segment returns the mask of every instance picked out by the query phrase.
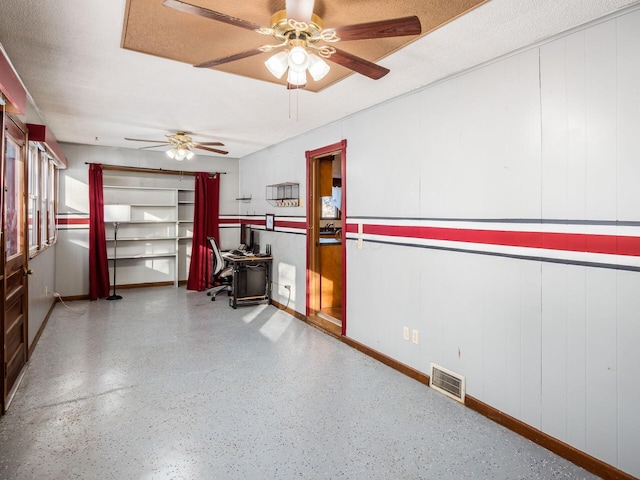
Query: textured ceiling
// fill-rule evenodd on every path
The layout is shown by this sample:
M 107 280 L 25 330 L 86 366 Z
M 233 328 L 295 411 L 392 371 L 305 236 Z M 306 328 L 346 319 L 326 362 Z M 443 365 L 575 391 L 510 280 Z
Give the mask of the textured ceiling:
M 359 74 L 350 75 L 321 92 L 289 91 L 281 85 L 210 69 L 199 69 L 184 63 L 121 48 L 123 28 L 126 16 L 126 0 L 0 0 L 0 41 L 51 130 L 61 142 L 137 148 L 141 144 L 127 141 L 123 137 L 157 139 L 177 130 L 191 131 L 196 141 L 223 141 L 231 157 L 241 157 L 333 122 L 359 111 L 419 88 L 638 2 L 627 0 L 491 0 L 381 59 L 378 63 L 392 71 L 376 82 Z M 261 24 L 268 20 L 269 13 L 283 5 L 244 0 L 226 3 L 245 10 L 235 12 Z M 365 20 L 375 13 L 368 0 L 340 0 L 340 11 L 351 10 L 349 22 Z M 389 0 L 388 5 L 402 5 L 406 2 Z M 261 5 L 259 12 L 251 13 L 256 5 Z M 311 149 L 323 146 L 309 144 L 305 148 Z M 200 42 L 196 34 L 189 42 Z M 154 27 L 171 29 L 172 24 Z
M 210 60 L 229 56 L 267 44 L 273 45 L 277 43 L 273 38 L 245 29 L 163 6 L 163 0 L 127 0 L 122 42 L 124 48 L 190 64 L 198 64 Z M 315 13 L 322 18 L 325 28 L 342 26 L 403 17 L 414 15 L 419 17 L 423 36 L 487 0 L 409 0 L 405 1 L 371 0 L 345 2 L 340 0 L 315 0 Z M 189 0 L 192 4 L 222 13 L 269 28 L 272 14 L 285 8 L 285 0 L 256 0 L 252 2 L 239 2 L 235 0 Z M 375 62 L 413 41 L 417 36 L 400 37 L 342 42 L 334 44 L 339 48 L 370 61 Z M 279 80 L 272 76 L 263 64 L 272 53 L 264 53 L 215 67 L 218 70 L 284 85 L 287 77 Z M 353 72 L 332 62 L 330 73 L 319 83 L 308 77 L 307 90 L 316 91 L 334 83 Z

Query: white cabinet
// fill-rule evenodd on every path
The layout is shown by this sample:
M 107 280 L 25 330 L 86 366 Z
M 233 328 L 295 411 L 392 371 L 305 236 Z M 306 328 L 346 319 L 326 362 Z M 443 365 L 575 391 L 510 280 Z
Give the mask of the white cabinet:
M 117 243 L 117 285 L 152 284 L 177 284 L 187 279 L 189 266 L 193 225 L 194 194 L 193 190 L 166 188 L 115 186 L 104 185 L 103 190 L 105 210 L 114 205 L 127 205 L 130 209 L 130 218 L 118 222 Z M 107 255 L 110 261 L 110 274 L 113 279 L 113 261 L 115 252 L 114 223 L 105 221 L 105 229 L 107 244 Z

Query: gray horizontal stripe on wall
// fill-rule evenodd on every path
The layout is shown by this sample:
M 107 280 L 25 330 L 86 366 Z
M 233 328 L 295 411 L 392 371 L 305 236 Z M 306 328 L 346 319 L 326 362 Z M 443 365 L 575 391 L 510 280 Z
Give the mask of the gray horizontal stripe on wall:
M 453 252 L 459 253 L 476 254 L 488 256 L 503 257 L 521 260 L 570 265 L 629 271 L 640 272 L 640 267 L 635 266 L 621 265 L 605 263 L 591 262 L 563 259 L 550 258 L 546 257 L 518 255 L 503 253 L 482 251 L 478 250 L 436 246 L 423 245 L 403 242 L 394 242 L 375 240 L 371 240 L 363 239 L 364 242 L 390 245 L 395 246 L 401 246 Z M 348 237 L 348 241 L 357 241 L 358 239 Z
M 413 221 L 448 222 L 490 223 L 523 224 L 546 224 L 569 225 L 592 225 L 615 226 L 640 226 L 640 221 L 595 220 L 556 219 L 489 219 L 455 218 L 441 218 L 419 217 L 391 217 L 351 216 L 347 219 L 347 223 L 360 223 L 355 220 L 370 220 Z

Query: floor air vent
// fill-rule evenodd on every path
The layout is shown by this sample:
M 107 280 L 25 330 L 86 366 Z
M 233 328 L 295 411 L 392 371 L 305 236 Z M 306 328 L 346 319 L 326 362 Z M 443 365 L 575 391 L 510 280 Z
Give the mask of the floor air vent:
M 430 386 L 436 390 L 460 402 L 464 403 L 465 390 L 464 377 L 451 371 L 432 363 L 431 365 Z

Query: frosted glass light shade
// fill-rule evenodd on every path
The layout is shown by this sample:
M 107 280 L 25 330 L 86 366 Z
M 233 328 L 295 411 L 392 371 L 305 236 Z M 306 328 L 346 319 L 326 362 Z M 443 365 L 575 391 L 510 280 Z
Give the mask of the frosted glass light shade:
M 309 59 L 309 55 L 304 48 L 299 46 L 295 46 L 290 50 L 288 57 L 288 61 L 289 69 L 298 72 L 304 72 L 308 68 L 310 60 Z
M 312 54 L 309 57 L 309 65 L 308 69 L 310 74 L 315 81 L 319 81 L 326 76 L 330 69 L 329 65 L 321 58 L 318 55 Z
M 266 62 L 265 60 L 265 65 L 270 72 L 277 78 L 281 78 L 286 71 L 288 67 L 288 59 L 289 55 L 287 51 L 283 51 L 271 56 Z
M 175 160 L 180 161 L 184 160 L 187 154 L 187 150 L 183 148 L 178 148 L 175 155 Z
M 171 159 L 174 159 L 176 154 L 176 152 L 175 148 L 173 148 L 171 149 L 166 151 L 166 155 Z
M 292 85 L 299 86 L 306 84 L 306 71 L 296 72 L 290 68 L 288 72 L 287 82 Z

